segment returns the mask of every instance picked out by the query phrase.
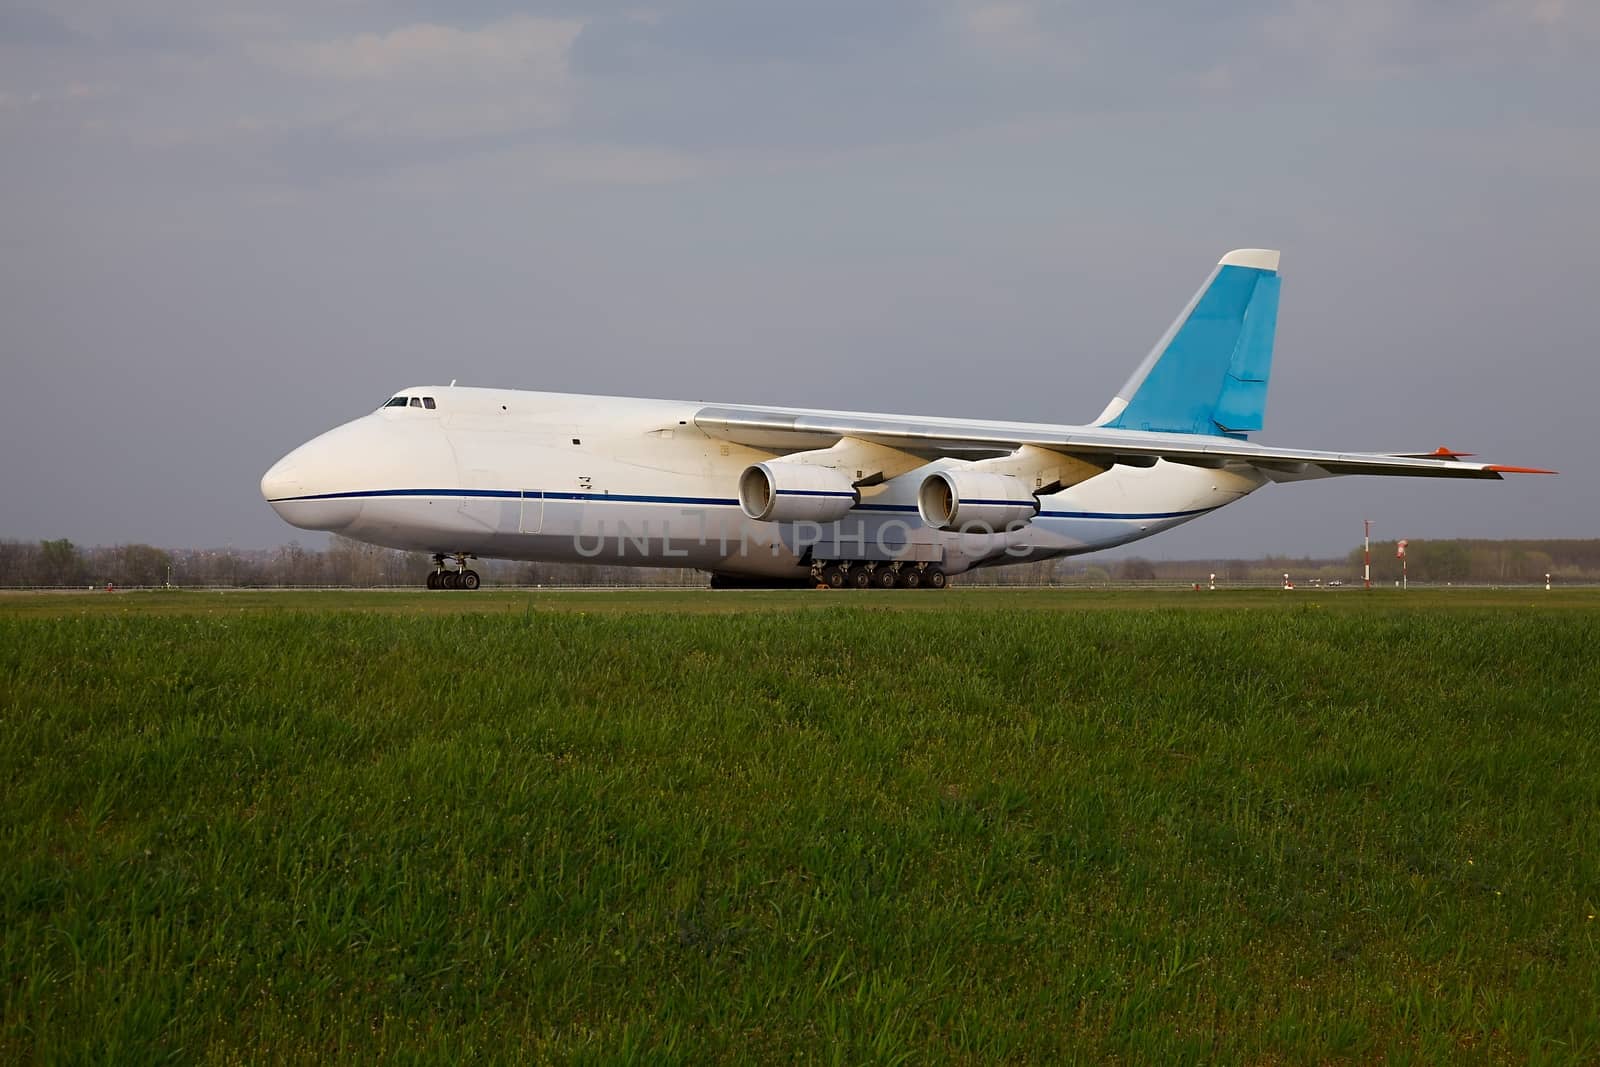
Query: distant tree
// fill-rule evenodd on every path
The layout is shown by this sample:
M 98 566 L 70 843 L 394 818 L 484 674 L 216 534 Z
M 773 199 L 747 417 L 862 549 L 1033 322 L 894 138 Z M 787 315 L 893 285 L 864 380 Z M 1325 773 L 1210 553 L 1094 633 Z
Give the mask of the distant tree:
M 84 562 L 80 550 L 68 539 L 40 541 L 38 568 L 41 585 L 74 586 L 84 583 L 85 578 Z
M 1131 557 L 1121 562 L 1118 569 L 1118 576 L 1124 580 L 1150 580 L 1156 578 L 1156 571 L 1154 566 L 1149 560 L 1142 557 Z
M 1420 544 L 1423 568 L 1428 580 L 1435 582 L 1458 582 L 1466 579 L 1469 575 L 1470 555 L 1465 545 L 1456 541 L 1438 541 Z M 1414 553 L 1413 549 L 1408 546 L 1408 553 Z
M 38 584 L 38 571 L 39 549 L 37 543 L 6 540 L 0 542 L 0 586 L 24 586 Z
M 215 550 L 181 550 L 173 554 L 173 583 L 179 586 L 230 585 L 235 579 L 233 573 L 235 562 L 231 556 Z
M 245 558 L 237 551 L 230 546 L 215 556 L 212 564 L 213 582 L 220 585 L 240 587 L 252 587 L 265 584 L 266 576 L 262 567 L 251 560 Z
M 1524 580 L 1541 581 L 1544 575 L 1555 570 L 1554 562 L 1551 555 L 1542 551 L 1530 550 L 1524 553 L 1512 577 Z
M 427 572 L 432 569 L 431 559 L 425 553 L 409 552 L 390 549 L 384 551 L 380 571 L 380 580 L 384 585 L 397 586 L 415 585 L 424 581 Z
M 1473 581 L 1496 581 L 1503 580 L 1506 567 L 1506 554 L 1504 549 L 1481 544 L 1467 548 L 1468 568 L 1465 577 Z
M 149 586 L 158 586 L 165 583 L 172 559 L 167 552 L 146 544 L 132 544 L 118 547 L 113 554 L 114 578 L 119 584 Z
M 308 579 L 311 568 L 309 556 L 316 555 L 320 564 L 320 553 L 310 553 L 296 540 L 291 540 L 276 551 L 261 577 L 265 583 L 273 585 L 302 585 L 309 584 Z
M 334 536 L 325 554 L 326 560 L 325 577 L 332 585 L 371 586 L 377 584 L 380 561 L 377 554 L 382 551 L 374 546 L 340 536 Z

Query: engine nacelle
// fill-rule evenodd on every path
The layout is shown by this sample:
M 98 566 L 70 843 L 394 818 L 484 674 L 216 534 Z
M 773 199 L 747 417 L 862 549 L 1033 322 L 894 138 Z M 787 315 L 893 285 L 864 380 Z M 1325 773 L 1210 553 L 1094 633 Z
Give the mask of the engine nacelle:
M 848 476 L 836 468 L 811 464 L 775 461 L 756 464 L 746 468 L 740 476 L 738 494 L 741 509 L 751 519 L 774 522 L 793 522 L 797 521 L 830 522 L 841 518 L 859 502 L 859 494 Z
M 1028 522 L 1040 511 L 1040 503 L 1027 484 L 1016 477 L 955 468 L 931 473 L 921 484 L 918 494 L 918 508 L 923 521 L 934 528 L 946 531 L 1001 532 L 1019 522 Z

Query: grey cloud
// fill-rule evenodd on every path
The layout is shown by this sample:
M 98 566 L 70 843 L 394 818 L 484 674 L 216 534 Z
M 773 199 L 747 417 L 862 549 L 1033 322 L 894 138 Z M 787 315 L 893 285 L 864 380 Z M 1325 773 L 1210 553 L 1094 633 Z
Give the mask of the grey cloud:
M 23 6 L 0 6 L 0 47 L 37 46 L 56 46 L 70 44 L 80 40 L 80 36 L 59 16 L 40 9 Z
M 605 138 L 717 152 L 762 150 L 829 151 L 891 141 L 915 141 L 957 132 L 1004 115 L 1031 79 L 999 79 L 975 66 L 948 32 L 941 8 L 921 3 L 792 5 L 761 34 L 766 12 L 758 6 L 724 3 L 695 5 L 656 20 L 602 19 L 587 25 L 574 50 L 574 69 L 584 83 L 580 115 L 590 130 Z
M 821 64 L 878 53 L 924 34 L 934 23 L 934 8 L 919 0 L 882 0 L 867 5 L 849 0 L 816 0 L 803 4 L 762 4 L 739 0 L 704 0 L 700 2 L 663 8 L 647 17 L 621 17 L 598 22 L 586 40 L 582 55 L 588 69 L 601 75 L 625 69 L 640 60 L 654 66 L 711 62 L 725 66 L 780 62 Z
M 1302 92 L 1315 73 L 1301 48 L 1333 48 L 1319 27 L 1342 24 L 1318 7 L 1247 6 L 1200 13 L 1188 5 L 1088 11 L 1029 0 L 858 3 L 842 0 L 802 5 L 760 5 L 738 0 L 692 0 L 656 12 L 621 4 L 537 5 L 532 18 L 505 4 L 342 6 L 325 18 L 320 7 L 290 4 L 265 15 L 249 7 L 175 5 L 132 19 L 96 5 L 81 20 L 102 40 L 129 50 L 113 67 L 117 83 L 137 102 L 125 122 L 152 130 L 143 140 L 210 144 L 241 162 L 271 161 L 259 177 L 305 181 L 406 163 L 430 153 L 469 156 L 547 143 L 551 127 L 560 125 L 573 144 L 721 154 L 783 152 L 793 157 L 949 137 L 1023 116 L 1094 116 L 1160 108 L 1185 110 L 1198 95 Z M 548 59 L 500 73 L 432 64 L 419 44 L 501 40 L 528 24 L 582 27 L 554 71 Z M 337 77 L 337 65 L 359 56 L 369 64 L 386 50 L 414 61 L 394 64 L 384 85 Z M 1420 29 L 1419 7 L 1384 22 L 1385 34 L 1397 40 L 1450 41 L 1450 34 Z M 139 65 L 134 57 L 142 48 L 169 49 L 185 58 L 188 73 Z M 1469 7 L 1465 15 L 1429 12 L 1432 22 L 1478 26 L 1488 17 Z M 1028 38 L 1021 53 L 1004 40 L 1007 33 Z M 1350 3 L 1352 21 L 1377 4 Z

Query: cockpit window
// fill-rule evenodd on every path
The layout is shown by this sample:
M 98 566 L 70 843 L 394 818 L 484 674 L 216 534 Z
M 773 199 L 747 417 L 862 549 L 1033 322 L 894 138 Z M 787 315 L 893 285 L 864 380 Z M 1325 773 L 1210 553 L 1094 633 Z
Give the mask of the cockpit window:
M 433 410 L 437 408 L 435 398 L 402 395 L 393 397 L 385 402 L 382 408 L 403 408 L 407 407 Z

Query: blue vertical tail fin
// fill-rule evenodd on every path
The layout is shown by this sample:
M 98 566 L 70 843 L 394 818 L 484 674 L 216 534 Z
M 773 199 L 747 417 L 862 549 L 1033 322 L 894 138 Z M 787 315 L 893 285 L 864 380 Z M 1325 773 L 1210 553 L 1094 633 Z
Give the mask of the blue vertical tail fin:
M 1097 425 L 1117 428 L 1244 437 L 1263 426 L 1279 299 L 1278 251 L 1245 248 L 1227 253 L 1198 292 L 1097 420 Z

